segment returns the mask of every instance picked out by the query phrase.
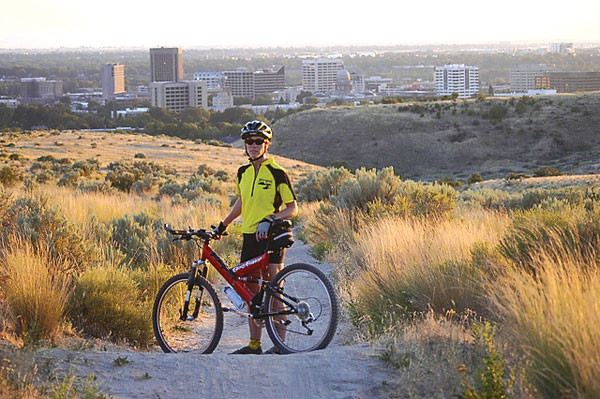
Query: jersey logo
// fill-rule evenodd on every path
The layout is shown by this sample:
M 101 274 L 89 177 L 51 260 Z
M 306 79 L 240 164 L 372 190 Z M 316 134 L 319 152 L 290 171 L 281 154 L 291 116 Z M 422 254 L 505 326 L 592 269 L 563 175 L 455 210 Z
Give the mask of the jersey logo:
M 272 184 L 272 181 L 266 179 L 260 178 L 257 184 L 263 187 L 264 190 L 266 190 L 270 188 Z

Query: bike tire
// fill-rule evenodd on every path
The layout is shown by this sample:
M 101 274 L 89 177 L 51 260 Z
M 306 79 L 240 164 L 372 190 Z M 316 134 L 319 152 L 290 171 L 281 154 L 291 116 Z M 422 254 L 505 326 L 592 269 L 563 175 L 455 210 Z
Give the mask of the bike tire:
M 205 278 L 198 276 L 194 282 L 189 304 L 189 315 L 193 314 L 196 306 L 198 305 L 198 316 L 193 320 L 180 321 L 180 316 L 187 291 L 189 273 L 181 273 L 170 278 L 159 290 L 154 303 L 152 317 L 155 338 L 163 351 L 167 353 L 184 352 L 192 352 L 205 354 L 212 353 L 218 344 L 223 330 L 223 314 L 221 301 L 214 288 Z
M 286 267 L 278 273 L 270 284 L 272 288 L 283 286 L 283 293 L 296 299 L 292 301 L 288 298 L 294 308 L 300 308 L 302 312 L 287 316 L 288 325 L 282 325 L 278 320 L 282 316 L 271 316 L 266 318 L 265 326 L 269 336 L 276 347 L 284 354 L 313 351 L 326 348 L 334 337 L 337 327 L 339 315 L 338 300 L 332 284 L 323 272 L 313 265 L 301 263 L 296 263 Z M 277 311 L 279 307 L 283 306 L 283 310 L 291 309 L 288 305 L 284 305 L 275 298 L 282 294 L 267 292 L 263 303 L 263 309 L 268 313 Z M 307 321 L 307 326 L 313 331 L 312 335 L 308 335 L 308 330 L 302 324 L 302 320 Z M 285 330 L 285 337 L 281 336 Z

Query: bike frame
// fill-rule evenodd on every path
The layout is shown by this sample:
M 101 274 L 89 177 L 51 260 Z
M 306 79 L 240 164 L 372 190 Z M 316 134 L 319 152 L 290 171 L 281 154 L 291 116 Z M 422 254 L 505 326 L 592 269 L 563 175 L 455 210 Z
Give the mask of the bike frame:
M 265 272 L 268 267 L 270 259 L 270 250 L 264 254 L 241 263 L 233 268 L 229 268 L 226 264 L 210 246 L 208 242 L 203 241 L 201 260 L 208 260 L 219 273 L 242 298 L 245 302 L 250 302 L 255 295 L 251 290 L 246 287 L 244 283 L 249 282 L 256 282 L 261 283 L 260 279 L 245 277 L 250 273 L 258 271 Z

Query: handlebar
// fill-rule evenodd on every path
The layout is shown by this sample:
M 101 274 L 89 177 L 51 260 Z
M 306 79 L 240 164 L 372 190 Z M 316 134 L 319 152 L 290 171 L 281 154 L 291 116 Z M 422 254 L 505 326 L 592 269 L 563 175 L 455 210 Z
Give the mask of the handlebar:
M 181 236 L 174 239 L 174 240 L 191 240 L 195 237 L 199 237 L 203 240 L 221 239 L 221 236 L 229 235 L 226 231 L 222 235 L 218 235 L 213 231 L 207 231 L 204 229 L 195 230 L 190 227 L 188 230 L 178 230 L 170 228 L 168 224 L 164 224 L 164 228 L 169 234 Z

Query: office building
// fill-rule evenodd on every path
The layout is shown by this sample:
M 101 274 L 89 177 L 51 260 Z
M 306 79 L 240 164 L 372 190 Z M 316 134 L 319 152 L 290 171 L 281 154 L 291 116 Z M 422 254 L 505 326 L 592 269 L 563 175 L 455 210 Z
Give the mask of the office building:
M 181 48 L 159 48 L 150 48 L 151 74 L 151 82 L 177 82 L 183 80 L 182 53 Z
M 334 90 L 337 79 L 337 72 L 343 68 L 343 63 L 341 59 L 318 58 L 316 59 L 303 60 L 302 65 L 302 85 L 304 90 L 313 93 L 328 93 Z
M 102 91 L 103 99 L 107 100 L 114 99 L 116 94 L 125 93 L 125 80 L 124 65 L 116 63 L 112 63 L 110 64 L 104 64 L 102 67 Z
M 196 72 L 194 75 L 194 80 L 198 80 L 207 81 L 207 90 L 215 90 L 219 89 L 223 87 L 226 79 L 224 72 Z
M 566 55 L 571 54 L 575 54 L 575 50 L 573 44 L 574 43 L 552 43 L 550 49 L 551 49 L 551 53 L 556 54 L 561 54 Z
M 554 89 L 558 93 L 569 93 L 595 91 L 600 91 L 600 71 L 591 71 L 587 72 L 546 72 L 542 77 L 536 77 L 536 89 Z
M 355 72 L 351 72 L 350 75 L 353 87 L 355 92 L 357 93 L 361 93 L 366 91 L 365 87 L 365 77 L 363 74 L 359 74 Z
M 549 68 L 543 64 L 539 64 L 535 65 L 521 65 L 517 68 L 510 71 L 510 90 L 514 92 L 523 93 L 528 92 L 526 91 L 536 89 L 536 77 L 542 77 Z
M 63 81 L 47 80 L 43 77 L 39 77 L 37 78 L 22 78 L 20 87 L 21 91 L 21 97 L 26 99 L 41 100 L 51 100 L 59 98 L 63 95 Z
M 376 93 L 380 91 L 380 88 L 385 88 L 393 83 L 391 78 L 383 78 L 380 76 L 372 76 L 364 79 L 364 90 L 362 91 L 374 92 Z
M 479 93 L 479 68 L 474 66 L 466 66 L 463 64 L 447 64 L 442 67 L 434 67 L 434 78 L 436 85 L 437 94 L 440 96 L 457 94 L 459 98 L 469 98 L 475 96 Z
M 200 107 L 207 108 L 207 90 L 205 81 L 182 81 L 178 82 L 153 82 L 150 84 L 151 100 L 151 106 L 163 108 L 172 111 L 179 112 L 187 107 Z
M 285 73 L 284 66 L 276 66 L 278 67 L 266 68 L 254 72 L 254 95 L 257 96 L 265 94 L 271 94 L 277 91 L 283 90 L 285 86 Z
M 254 99 L 255 95 L 254 86 L 254 73 L 245 68 L 239 68 L 234 71 L 224 71 L 225 78 L 224 87 L 230 88 L 233 97 L 249 97 Z

